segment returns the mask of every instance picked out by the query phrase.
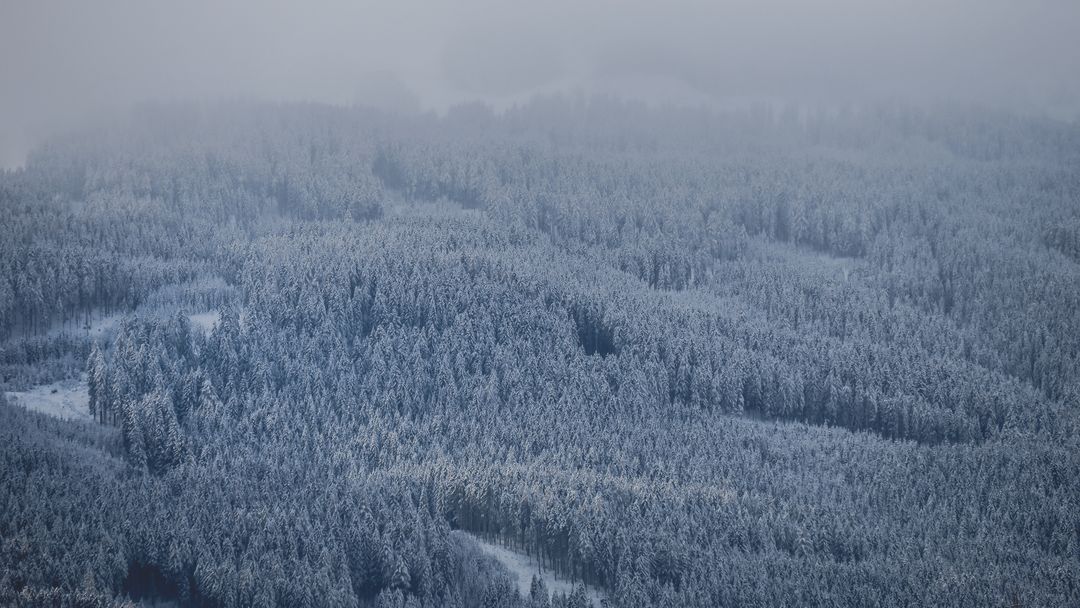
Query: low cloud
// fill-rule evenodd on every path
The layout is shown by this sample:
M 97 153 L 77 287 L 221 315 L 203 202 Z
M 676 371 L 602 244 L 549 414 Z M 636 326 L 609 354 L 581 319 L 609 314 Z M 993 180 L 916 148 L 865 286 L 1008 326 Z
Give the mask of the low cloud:
M 911 0 L 904 2 L 876 0 L 681 2 L 590 0 L 523 3 L 488 0 L 463 0 L 451 3 L 414 0 L 378 4 L 328 0 L 304 3 L 191 0 L 182 4 L 137 0 L 6 0 L 0 12 L 0 161 L 10 165 L 41 135 L 76 124 L 88 116 L 143 100 L 250 98 L 372 104 L 396 108 L 444 108 L 460 101 L 478 99 L 499 106 L 542 92 L 614 93 L 661 101 L 720 104 L 732 99 L 763 98 L 816 102 L 880 99 L 968 101 L 1076 116 L 1080 94 L 1080 3 L 1064 0 Z

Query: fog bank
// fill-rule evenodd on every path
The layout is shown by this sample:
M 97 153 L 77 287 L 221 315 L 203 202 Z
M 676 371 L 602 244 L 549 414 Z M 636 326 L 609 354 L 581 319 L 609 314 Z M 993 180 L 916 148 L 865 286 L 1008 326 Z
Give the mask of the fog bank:
M 660 102 L 711 104 L 761 98 L 820 103 L 889 99 L 917 102 L 943 100 L 981 103 L 1074 117 L 1080 101 L 1080 3 L 1063 0 L 910 0 L 902 3 L 879 0 L 665 2 L 595 0 L 531 3 L 467 0 L 449 3 L 414 0 L 380 3 L 321 0 L 303 3 L 193 0 L 181 3 L 128 0 L 6 0 L 0 12 L 0 164 L 12 167 L 41 136 L 109 110 L 144 100 L 256 98 L 368 104 L 397 109 L 444 108 L 459 101 L 479 99 L 501 107 L 539 92 L 609 93 Z

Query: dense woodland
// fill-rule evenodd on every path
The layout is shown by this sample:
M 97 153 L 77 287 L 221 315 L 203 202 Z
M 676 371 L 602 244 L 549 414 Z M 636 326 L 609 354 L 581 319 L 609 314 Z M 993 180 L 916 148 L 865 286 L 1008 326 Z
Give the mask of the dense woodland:
M 54 139 L 32 154 L 25 168 L 0 174 L 0 388 L 13 391 L 64 378 L 86 377 L 93 422 L 68 422 L 0 404 L 0 604 L 106 605 L 155 600 L 212 606 L 586 606 L 584 591 L 549 599 L 540 578 L 527 598 L 458 529 L 534 556 L 560 575 L 605 591 L 612 606 L 1069 606 L 1080 598 L 1080 125 L 975 108 L 871 106 L 821 110 L 759 106 L 721 112 L 555 97 L 496 113 L 481 105 L 461 105 L 438 117 L 312 105 L 147 105 L 119 121 Z M 83 330 L 97 315 L 127 315 L 104 340 Z M 211 333 L 192 328 L 185 311 L 221 311 Z

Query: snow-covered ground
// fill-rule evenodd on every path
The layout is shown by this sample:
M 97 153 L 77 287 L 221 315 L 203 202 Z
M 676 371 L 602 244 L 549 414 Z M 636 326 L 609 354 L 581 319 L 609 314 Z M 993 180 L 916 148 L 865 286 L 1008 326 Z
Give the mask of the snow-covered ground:
M 49 331 L 49 335 L 57 335 L 65 333 L 71 335 L 85 335 L 96 340 L 103 340 L 110 336 L 114 329 L 128 316 L 133 313 L 124 313 L 108 315 L 92 315 L 89 327 L 70 321 L 66 323 L 59 323 Z M 188 317 L 192 324 L 193 328 L 201 329 L 204 334 L 209 334 L 220 319 L 220 311 L 213 310 L 208 312 L 189 314 Z
M 20 406 L 66 420 L 89 421 L 93 420 L 89 410 L 88 387 L 84 377 L 78 380 L 71 379 L 43 385 L 36 386 L 26 392 L 11 392 L 7 393 L 8 402 L 13 405 Z
M 193 327 L 202 330 L 204 334 L 209 334 L 220 320 L 220 311 L 211 311 L 202 313 L 194 314 L 189 315 L 189 319 Z
M 92 314 L 90 322 L 88 326 L 80 322 L 69 321 L 64 323 L 58 323 L 49 330 L 49 335 L 58 335 L 62 334 L 73 335 L 85 335 L 94 339 L 99 340 L 103 339 L 107 333 L 112 331 L 125 316 L 121 314 L 104 315 Z
M 459 530 L 455 532 L 464 536 L 475 542 L 483 552 L 493 557 L 505 566 L 514 579 L 522 596 L 529 597 L 533 575 L 540 574 L 549 591 L 554 595 L 568 595 L 573 591 L 575 584 L 563 578 L 556 580 L 552 571 L 542 569 L 538 561 L 532 557 L 507 548 L 489 543 L 474 535 Z M 586 594 L 593 606 L 600 608 L 606 596 L 601 590 L 591 586 L 585 586 Z

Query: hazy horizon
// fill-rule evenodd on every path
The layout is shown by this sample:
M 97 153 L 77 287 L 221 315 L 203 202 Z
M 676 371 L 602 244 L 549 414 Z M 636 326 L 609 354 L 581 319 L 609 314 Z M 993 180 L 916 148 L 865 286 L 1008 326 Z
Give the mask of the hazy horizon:
M 441 110 L 463 101 L 482 101 L 499 108 L 539 93 L 607 94 L 648 101 L 713 106 L 753 98 L 805 103 L 844 103 L 891 100 L 913 103 L 942 101 L 969 102 L 1075 119 L 1080 99 L 1080 4 L 1061 1 L 957 0 L 904 2 L 833 0 L 822 2 L 677 2 L 661 5 L 601 0 L 514 5 L 487 0 L 469 0 L 451 5 L 408 0 L 390 5 L 323 0 L 302 7 L 280 3 L 194 1 L 168 5 L 122 0 L 94 2 L 11 0 L 0 11 L 0 76 L 6 84 L 0 99 L 0 166 L 16 166 L 43 136 L 141 101 L 248 99 L 374 105 L 378 107 Z

